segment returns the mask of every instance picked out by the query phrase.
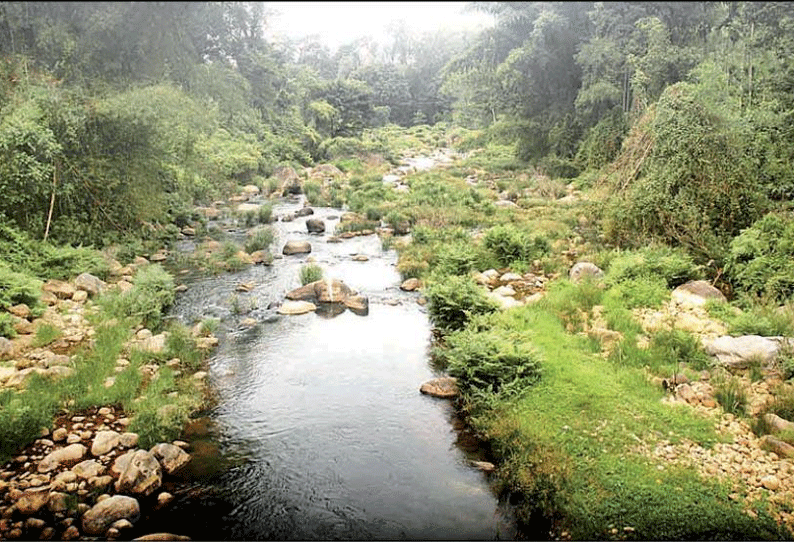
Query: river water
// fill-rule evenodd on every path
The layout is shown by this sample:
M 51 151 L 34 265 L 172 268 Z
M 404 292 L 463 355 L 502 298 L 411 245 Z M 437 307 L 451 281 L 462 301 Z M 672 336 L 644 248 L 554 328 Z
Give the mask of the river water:
M 192 489 L 179 495 L 169 515 L 166 529 L 200 539 L 226 540 L 301 539 L 510 539 L 516 535 L 509 509 L 498 502 L 486 475 L 469 463 L 484 456 L 455 415 L 449 402 L 419 394 L 420 384 L 436 376 L 428 358 L 431 330 L 425 310 L 417 302 L 418 294 L 400 291 L 395 251 L 383 251 L 377 235 L 356 237 L 336 244 L 327 242 L 341 213 L 336 209 L 315 208 L 313 217 L 325 220 L 327 234 L 307 234 L 305 218 L 272 224 L 277 236 L 271 249 L 277 254 L 288 239 L 309 240 L 312 254 L 277 258 L 271 266 L 255 266 L 240 272 L 211 277 L 184 277 L 189 289 L 180 295 L 172 313 L 188 324 L 209 316 L 222 319 L 221 342 L 210 361 L 210 380 L 218 402 L 205 416 L 206 435 L 192 438 L 195 459 L 188 475 Z M 339 279 L 369 298 L 369 313 L 364 317 L 348 311 L 280 317 L 275 308 L 289 290 L 300 286 L 299 270 L 310 258 L 322 267 L 325 276 Z M 302 208 L 302 201 L 276 203 L 273 215 L 280 216 Z M 241 282 L 255 285 L 249 293 L 235 291 Z M 258 321 L 254 328 L 239 325 L 244 317 Z M 355 254 L 367 255 L 368 261 L 353 261 Z M 243 231 L 229 233 L 242 239 Z

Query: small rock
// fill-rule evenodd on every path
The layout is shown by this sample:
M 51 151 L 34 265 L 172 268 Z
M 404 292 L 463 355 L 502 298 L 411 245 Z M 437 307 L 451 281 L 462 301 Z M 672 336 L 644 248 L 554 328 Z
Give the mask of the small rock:
M 39 473 L 45 473 L 56 469 L 63 464 L 80 461 L 85 456 L 87 449 L 84 445 L 77 443 L 55 450 L 42 459 L 37 468 Z
M 421 287 L 421 281 L 416 278 L 409 278 L 402 282 L 399 289 L 406 291 L 415 291 Z
M 604 277 L 604 273 L 600 268 L 591 262 L 578 262 L 573 266 L 569 272 L 569 277 L 572 282 L 578 283 L 586 279 L 598 280 Z
M 96 457 L 99 457 L 106 454 L 111 450 L 120 444 L 120 435 L 115 431 L 110 430 L 108 431 L 101 431 L 97 432 L 91 447 L 91 454 Z
M 290 240 L 292 241 L 287 241 L 282 250 L 282 254 L 287 255 L 293 255 L 311 253 L 311 244 L 307 241 Z
M 435 397 L 447 399 L 457 396 L 459 392 L 457 385 L 457 379 L 452 377 L 439 377 L 426 382 L 421 385 L 420 390 L 421 393 Z
M 285 315 L 299 315 L 315 311 L 318 308 L 313 303 L 306 301 L 293 301 L 287 300 L 279 307 L 278 312 Z

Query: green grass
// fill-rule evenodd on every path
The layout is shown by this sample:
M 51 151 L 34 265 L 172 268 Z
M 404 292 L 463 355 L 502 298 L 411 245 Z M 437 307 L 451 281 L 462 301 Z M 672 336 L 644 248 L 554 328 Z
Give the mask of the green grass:
M 322 268 L 318 265 L 313 263 L 309 263 L 301 267 L 299 274 L 299 276 L 302 286 L 323 279 L 323 272 Z
M 494 325 L 525 332 L 543 360 L 541 380 L 517 400 L 497 402 L 472 413 L 475 426 L 486 436 L 503 464 L 500 469 L 504 491 L 520 493 L 518 514 L 525 527 L 539 526 L 569 530 L 573 539 L 609 539 L 608 525 L 633 528 L 630 538 L 643 539 L 765 538 L 777 536 L 777 529 L 767 515 L 753 521 L 734 503 L 727 498 L 728 489 L 714 481 L 700 479 L 695 470 L 666 467 L 659 471 L 656 463 L 630 450 L 641 441 L 650 445 L 663 438 L 674 443 L 686 439 L 707 447 L 720 440 L 711 420 L 695 415 L 688 407 L 661 403 L 663 391 L 648 383 L 642 370 L 629 366 L 616 369 L 606 360 L 589 352 L 585 339 L 566 332 L 558 318 L 538 305 L 505 311 L 494 317 Z
M 50 344 L 54 341 L 62 336 L 61 330 L 51 324 L 44 323 L 37 326 L 33 342 L 30 344 L 35 348 L 42 347 Z

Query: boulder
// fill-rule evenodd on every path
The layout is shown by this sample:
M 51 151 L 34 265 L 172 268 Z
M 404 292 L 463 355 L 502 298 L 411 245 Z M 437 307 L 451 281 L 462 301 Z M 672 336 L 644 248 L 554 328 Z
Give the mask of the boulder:
M 107 431 L 98 431 L 95 436 L 91 449 L 91 454 L 96 457 L 104 455 L 120 444 L 120 435 L 115 431 L 109 430 Z
M 315 311 L 317 307 L 312 303 L 308 301 L 304 301 L 300 300 L 296 301 L 287 300 L 279 307 L 278 312 L 284 315 L 299 315 Z
M 344 305 L 353 312 L 359 315 L 367 315 L 368 313 L 369 306 L 367 297 L 358 295 L 346 297 L 344 301 Z
M 305 254 L 311 252 L 311 244 L 307 241 L 290 240 L 292 241 L 287 241 L 282 250 L 282 254 L 287 255 Z
M 123 493 L 129 493 L 147 496 L 151 494 L 161 486 L 162 482 L 162 468 L 154 455 L 148 451 L 142 450 L 135 450 L 129 458 L 126 465 L 115 484 L 116 491 Z
M 49 487 L 41 487 L 39 488 L 25 490 L 16 502 L 15 507 L 20 514 L 27 515 L 32 515 L 37 513 L 47 504 L 49 497 Z
M 402 282 L 400 286 L 401 290 L 408 291 L 415 291 L 421 287 L 421 281 L 416 278 L 409 278 Z
M 105 467 L 98 460 L 91 459 L 80 462 L 71 469 L 78 478 L 87 480 L 91 478 L 99 476 L 104 473 Z
M 760 445 L 761 449 L 772 452 L 783 458 L 794 458 L 794 446 L 791 445 L 777 438 L 770 435 L 764 435 L 760 440 Z
M 457 396 L 459 392 L 457 385 L 457 379 L 453 377 L 439 377 L 426 382 L 421 385 L 420 390 L 421 393 L 435 397 L 447 399 Z
M 572 282 L 578 283 L 585 279 L 600 280 L 604 275 L 603 271 L 596 265 L 590 262 L 578 262 L 573 266 L 569 272 L 569 277 Z
M 28 319 L 33 315 L 31 310 L 27 304 L 21 303 L 23 304 L 19 304 L 11 306 L 7 309 L 8 312 L 19 318 Z
M 306 220 L 307 231 L 310 233 L 321 233 L 325 232 L 326 227 L 324 221 L 321 219 L 312 218 Z
M 341 281 L 334 279 L 330 280 L 321 279 L 291 291 L 286 294 L 286 298 L 290 300 L 316 301 L 323 303 L 343 303 L 346 298 L 357 293 Z
M 71 299 L 75 292 L 74 286 L 69 283 L 55 279 L 49 279 L 42 287 L 43 290 L 54 295 L 59 299 Z
M 139 342 L 137 346 L 139 350 L 146 352 L 158 354 L 164 352 L 166 345 L 167 336 L 165 332 L 145 338 Z
M 92 296 L 95 296 L 103 292 L 107 289 L 107 283 L 92 274 L 83 272 L 74 279 L 74 284 L 77 289 L 85 291 Z
M 294 215 L 296 217 L 300 217 L 309 216 L 314 214 L 314 210 L 310 207 L 303 207 L 295 212 Z
M 686 283 L 675 288 L 671 294 L 671 299 L 679 304 L 693 306 L 703 306 L 710 300 L 715 300 L 725 302 L 727 301 L 723 293 L 706 281 L 700 280 L 694 280 Z
M 88 450 L 83 444 L 75 443 L 53 451 L 43 458 L 39 463 L 37 469 L 39 473 L 44 473 L 53 471 L 65 464 L 73 464 L 82 460 Z
M 172 474 L 180 469 L 189 463 L 191 458 L 189 454 L 177 446 L 167 443 L 161 443 L 154 446 L 150 451 L 160 462 L 162 467 L 167 474 Z
M 780 348 L 780 342 L 774 338 L 751 335 L 737 337 L 722 336 L 712 340 L 704 340 L 704 348 L 707 354 L 716 357 L 721 364 L 731 368 L 739 369 L 748 367 L 753 362 L 758 361 L 765 365 L 769 364 L 777 358 Z
M 82 525 L 84 533 L 91 536 L 100 536 L 104 535 L 110 526 L 117 521 L 125 519 L 133 523 L 137 522 L 140 517 L 140 506 L 136 498 L 117 494 L 99 502 L 85 513 L 82 518 Z

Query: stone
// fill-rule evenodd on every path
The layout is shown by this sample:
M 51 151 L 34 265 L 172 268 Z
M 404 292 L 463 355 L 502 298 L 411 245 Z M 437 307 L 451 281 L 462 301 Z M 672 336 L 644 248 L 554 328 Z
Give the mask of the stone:
M 286 300 L 278 309 L 278 313 L 285 315 L 300 315 L 315 311 L 317 308 L 315 304 L 307 301 L 296 301 Z
M 132 540 L 139 541 L 187 541 L 192 540 L 186 536 L 177 535 L 169 533 L 153 533 L 151 534 L 145 535 L 138 537 Z
M 404 291 L 415 291 L 421 287 L 421 281 L 417 278 L 409 278 L 402 282 L 400 289 Z
M 50 472 L 65 464 L 75 463 L 82 459 L 87 452 L 87 448 L 83 444 L 75 443 L 53 451 L 43 458 L 39 463 L 37 469 L 39 473 L 43 473 Z
M 483 472 L 489 473 L 494 471 L 496 467 L 493 463 L 485 461 L 472 461 L 471 464 L 474 467 Z
M 735 337 L 725 335 L 712 340 L 704 340 L 704 348 L 707 354 L 716 357 L 720 364 L 737 369 L 746 368 L 753 362 L 760 362 L 765 365 L 772 363 L 777 358 L 780 348 L 780 343 L 773 338 L 750 335 Z
M 596 265 L 590 262 L 578 262 L 569 270 L 569 277 L 572 282 L 578 283 L 585 279 L 600 280 L 604 275 L 603 271 Z
M 307 231 L 310 233 L 324 233 L 326 229 L 324 221 L 322 219 L 312 218 L 306 220 Z
M 103 500 L 95 505 L 83 515 L 82 520 L 83 531 L 90 536 L 101 536 L 105 534 L 109 527 L 119 520 L 125 519 L 134 524 L 140 517 L 140 506 L 138 500 L 132 497 L 121 495 L 116 495 Z
M 359 315 L 367 315 L 369 310 L 369 305 L 368 298 L 364 296 L 358 295 L 350 296 L 345 298 L 343 304 L 349 309 L 353 312 Z
M 99 462 L 93 459 L 89 459 L 81 462 L 74 466 L 71 470 L 78 478 L 87 479 L 98 476 L 105 472 L 105 467 Z
M 120 493 L 125 493 L 140 494 L 144 496 L 148 496 L 160 487 L 162 483 L 162 468 L 154 455 L 147 451 L 143 450 L 135 450 L 132 454 L 115 484 L 116 491 Z
M 309 216 L 314 214 L 314 210 L 310 207 L 303 207 L 295 212 L 295 217 L 300 217 Z
M 282 254 L 287 255 L 293 255 L 310 253 L 312 249 L 311 248 L 311 244 L 307 241 L 291 240 L 286 242 L 282 250 Z
M 75 287 L 69 283 L 55 279 L 50 279 L 41 287 L 44 291 L 55 295 L 59 299 L 71 299 L 75 292 Z
M 794 458 L 794 446 L 791 445 L 770 435 L 764 435 L 760 440 L 760 445 L 761 449 L 775 453 L 780 457 L 789 458 Z
M 364 262 L 369 261 L 369 257 L 365 255 L 361 254 L 356 254 L 358 255 L 353 256 L 352 260 L 358 262 Z
M 27 319 L 31 317 L 32 313 L 30 308 L 26 304 L 22 303 L 22 304 L 13 305 L 7 309 L 8 312 L 20 318 Z
M 106 431 L 98 431 L 95 436 L 91 448 L 91 454 L 96 457 L 98 457 L 106 454 L 111 450 L 120 444 L 120 435 L 115 431 L 110 430 Z
M 794 432 L 794 423 L 784 419 L 777 415 L 773 413 L 766 413 L 764 416 L 764 421 L 772 428 L 773 432 L 791 431 Z
M 173 501 L 174 497 L 171 493 L 167 492 L 161 492 L 157 498 L 157 508 L 159 509 L 165 507 Z
M 501 309 L 505 310 L 522 305 L 523 304 L 512 297 L 500 295 L 494 292 L 488 292 L 487 296 L 491 299 L 496 302 Z
M 513 297 L 516 293 L 514 289 L 510 286 L 504 285 L 506 286 L 501 286 L 493 290 L 493 294 L 498 296 L 507 297 Z
M 191 458 L 189 454 L 176 445 L 165 443 L 159 443 L 153 447 L 150 451 L 160 462 L 163 469 L 167 474 L 172 474 L 178 471 L 190 462 Z
M 519 281 L 523 279 L 524 278 L 520 275 L 516 273 L 511 272 L 507 272 L 501 276 L 499 280 L 506 283 L 511 282 Z
M 0 360 L 6 359 L 13 356 L 14 349 L 13 342 L 5 337 L 0 337 Z
M 446 399 L 456 397 L 459 393 L 457 385 L 457 378 L 445 376 L 433 379 L 426 382 L 421 385 L 420 390 L 421 393 L 435 397 Z
M 107 283 L 95 276 L 89 273 L 82 273 L 74 279 L 74 284 L 77 289 L 85 291 L 92 296 L 95 296 L 103 292 L 107 289 Z
M 704 306 L 709 300 L 713 300 L 725 302 L 727 301 L 723 293 L 706 281 L 700 280 L 694 280 L 686 283 L 677 287 L 671 294 L 671 299 L 675 302 L 684 305 L 699 307 Z
M 154 335 L 141 341 L 137 345 L 138 349 L 142 351 L 157 354 L 164 352 L 166 346 L 167 334 L 168 333 L 164 332 L 157 335 Z
M 259 211 L 261 207 L 261 205 L 250 203 L 242 203 L 237 206 L 236 211 L 241 214 L 251 213 L 255 213 Z
M 23 492 L 21 496 L 15 503 L 15 507 L 18 512 L 24 515 L 32 515 L 37 513 L 47 504 L 49 496 L 49 488 L 45 487 L 43 488 L 30 489 Z
M 780 483 L 777 477 L 773 475 L 768 475 L 761 478 L 760 482 L 763 487 L 771 491 L 774 491 L 778 489 L 780 485 Z

